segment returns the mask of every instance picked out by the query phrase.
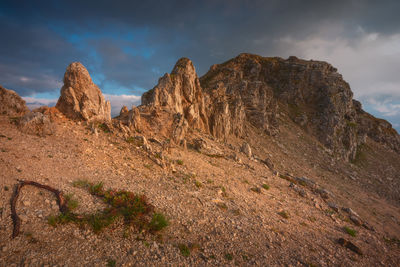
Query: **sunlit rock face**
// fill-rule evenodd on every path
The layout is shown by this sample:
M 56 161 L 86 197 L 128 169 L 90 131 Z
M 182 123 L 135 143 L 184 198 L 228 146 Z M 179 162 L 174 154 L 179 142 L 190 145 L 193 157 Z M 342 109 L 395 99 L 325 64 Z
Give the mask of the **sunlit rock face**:
M 143 94 L 142 99 L 142 104 L 155 108 L 168 111 L 174 113 L 180 113 L 187 122 L 190 127 L 196 128 L 202 130 L 208 130 L 208 121 L 205 109 L 204 99 L 198 76 L 192 63 L 188 58 L 180 58 L 170 74 L 166 74 L 160 78 L 158 84 L 151 90 Z
M 267 58 L 255 55 L 242 54 L 224 63 L 213 65 L 207 73 L 199 79 L 191 61 L 185 58 L 179 60 L 170 74 L 165 74 L 154 88 L 142 95 L 142 104 L 135 113 L 135 118 L 141 118 L 140 123 L 135 119 L 137 125 L 146 123 L 155 132 L 164 133 L 177 143 L 181 142 L 190 130 L 196 129 L 209 134 L 221 140 L 226 140 L 229 136 L 246 137 L 247 125 L 260 129 L 269 136 L 279 134 L 279 116 L 287 116 L 296 123 L 305 131 L 315 136 L 335 157 L 350 161 L 356 157 L 359 146 L 365 142 L 367 136 L 399 152 L 398 134 L 388 122 L 380 119 L 378 125 L 376 119 L 363 111 L 353 99 L 353 94 L 348 84 L 333 66 L 325 62 L 302 60 L 292 56 L 287 59 L 277 58 Z
M 111 109 L 110 102 L 105 100 L 99 88 L 93 82 L 86 68 L 80 62 L 72 62 L 67 68 L 64 77 L 64 84 L 61 90 L 61 95 L 55 107 L 69 118 L 76 120 L 81 120 L 90 121 L 94 120 L 103 121 L 111 121 Z
M 248 121 L 257 128 L 261 128 L 268 134 L 275 134 L 279 132 L 278 113 L 283 111 L 287 112 L 290 118 L 310 133 L 314 135 L 337 155 L 347 160 L 355 157 L 358 145 L 363 140 L 357 135 L 356 122 L 356 113 L 352 100 L 353 95 L 347 82 L 345 82 L 335 68 L 325 62 L 300 60 L 293 56 L 286 60 L 279 58 L 268 58 L 247 54 L 243 54 L 222 64 L 213 65 L 209 71 L 201 79 L 201 84 L 205 92 L 210 96 L 209 109 L 211 113 L 210 122 L 210 128 L 212 133 L 217 136 L 223 136 L 227 134 L 243 135 L 243 120 Z

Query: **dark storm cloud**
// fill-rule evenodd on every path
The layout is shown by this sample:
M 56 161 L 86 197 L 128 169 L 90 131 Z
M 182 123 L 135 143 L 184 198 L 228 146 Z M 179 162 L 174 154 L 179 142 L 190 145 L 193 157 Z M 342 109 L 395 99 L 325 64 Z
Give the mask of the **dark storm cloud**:
M 2 1 L 0 5 L 0 33 L 4 40 L 0 44 L 0 83 L 26 96 L 39 92 L 51 92 L 59 89 L 64 70 L 70 62 L 78 60 L 86 66 L 97 83 L 109 94 L 120 94 L 122 88 L 136 94 L 153 87 L 161 75 L 171 70 L 177 59 L 183 56 L 191 58 L 200 75 L 205 73 L 211 64 L 223 62 L 243 52 L 255 53 L 265 56 L 283 56 L 296 55 L 300 57 L 326 60 L 333 63 L 351 84 L 356 96 L 365 99 L 379 99 L 387 95 L 396 100 L 400 81 L 395 71 L 399 57 L 398 49 L 400 27 L 400 1 L 329 1 L 305 0 L 241 1 L 233 0 L 191 1 L 83 1 L 71 0 L 67 1 Z M 382 92 L 374 91 L 374 86 L 381 86 Z M 388 57 L 385 51 L 392 51 Z M 397 102 L 391 106 L 397 107 Z

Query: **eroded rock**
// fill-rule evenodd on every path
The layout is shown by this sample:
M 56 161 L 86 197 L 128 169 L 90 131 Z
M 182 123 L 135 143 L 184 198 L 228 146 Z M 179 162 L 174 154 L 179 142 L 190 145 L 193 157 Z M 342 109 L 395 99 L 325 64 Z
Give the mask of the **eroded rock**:
M 242 54 L 222 64 L 215 65 L 200 79 L 202 87 L 209 94 L 210 130 L 215 136 L 223 136 L 227 134 L 234 134 L 240 137 L 243 133 L 243 126 L 247 121 L 259 129 L 263 129 L 268 134 L 273 135 L 280 131 L 277 117 L 278 101 L 286 106 L 289 117 L 307 131 L 313 134 L 327 147 L 331 149 L 345 159 L 349 160 L 355 158 L 357 146 L 362 142 L 358 137 L 355 125 L 356 115 L 352 100 L 353 95 L 348 84 L 344 81 L 336 69 L 326 62 L 314 61 L 307 61 L 292 57 L 286 60 L 277 57 L 269 58 L 247 54 Z
M 151 90 L 143 94 L 142 99 L 142 104 L 157 109 L 164 110 L 173 114 L 182 114 L 180 116 L 185 120 L 190 127 L 203 130 L 208 132 L 208 119 L 206 114 L 203 93 L 199 80 L 192 62 L 186 58 L 180 58 L 170 74 L 166 74 L 161 78 L 156 86 Z
M 240 150 L 243 153 L 248 157 L 251 158 L 252 156 L 252 151 L 250 145 L 246 142 L 244 142 L 241 147 Z
M 56 108 L 69 118 L 74 120 L 95 121 L 111 121 L 111 109 L 110 102 L 105 100 L 99 88 L 93 82 L 86 68 L 80 62 L 73 62 L 68 66 L 64 76 L 64 84 L 61 90 L 61 95 L 56 105 Z
M 55 130 L 55 126 L 52 122 L 49 116 L 41 113 L 39 112 L 29 112 L 21 118 L 18 124 L 18 128 L 23 132 L 29 134 L 41 136 L 51 135 L 53 134 Z
M 29 112 L 29 110 L 26 105 L 26 103 L 15 91 L 6 89 L 4 87 L 0 86 L 0 114 L 12 116 L 20 116 L 25 114 L 25 113 Z

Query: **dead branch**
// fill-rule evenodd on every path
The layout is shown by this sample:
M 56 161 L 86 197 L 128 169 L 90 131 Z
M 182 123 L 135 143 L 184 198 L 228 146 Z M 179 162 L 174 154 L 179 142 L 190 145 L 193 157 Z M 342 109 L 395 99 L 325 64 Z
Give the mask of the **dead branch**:
M 15 187 L 13 195 L 11 199 L 11 217 L 13 221 L 13 231 L 12 238 L 14 238 L 18 236 L 20 231 L 21 220 L 18 215 L 16 211 L 16 205 L 19 195 L 20 192 L 23 186 L 28 185 L 34 186 L 43 189 L 47 190 L 53 193 L 57 199 L 57 203 L 59 207 L 60 212 L 64 213 L 68 211 L 67 202 L 62 192 L 54 188 L 47 185 L 45 185 L 32 181 L 27 181 L 19 180 L 19 182 Z

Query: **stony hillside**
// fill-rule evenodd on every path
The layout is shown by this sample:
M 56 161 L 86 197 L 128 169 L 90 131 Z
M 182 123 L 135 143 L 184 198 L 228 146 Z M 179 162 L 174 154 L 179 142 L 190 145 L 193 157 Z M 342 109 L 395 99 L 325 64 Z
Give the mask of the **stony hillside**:
M 110 106 L 81 63 L 73 63 L 67 68 L 59 101 L 54 108 L 43 107 L 30 112 L 21 98 L 15 92 L 0 87 L 0 167 L 0 266 L 161 266 L 166 265 L 215 266 L 228 265 L 251 266 L 396 266 L 400 260 L 400 171 L 399 136 L 388 122 L 374 117 L 362 110 L 360 103 L 354 100 L 349 86 L 331 65 L 324 62 L 262 57 L 248 54 L 243 54 L 222 64 L 213 65 L 203 77 L 198 77 L 192 62 L 185 58 L 179 60 L 170 74 L 165 74 L 154 88 L 143 95 L 141 106 L 122 109 L 118 117 L 110 119 Z M 37 182 L 55 189 L 63 198 L 57 198 L 47 189 L 28 185 L 17 191 L 20 180 Z M 12 238 L 16 218 L 21 219 L 20 231 Z M 15 198 L 15 215 L 11 206 Z M 132 193 L 142 197 L 132 199 Z

